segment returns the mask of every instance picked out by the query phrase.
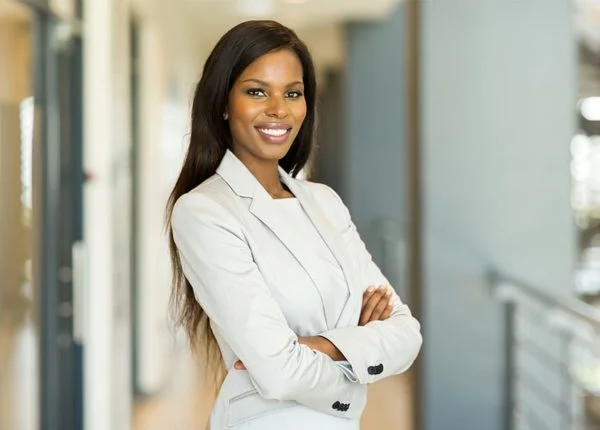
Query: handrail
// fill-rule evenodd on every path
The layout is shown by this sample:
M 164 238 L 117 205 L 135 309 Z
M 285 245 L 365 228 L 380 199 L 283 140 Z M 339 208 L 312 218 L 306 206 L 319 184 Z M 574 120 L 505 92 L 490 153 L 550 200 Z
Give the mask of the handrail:
M 600 429 L 600 419 L 591 406 L 599 396 L 600 390 L 600 352 L 597 347 L 600 336 L 600 310 L 568 294 L 560 294 L 538 288 L 516 278 L 492 270 L 487 273 L 492 294 L 503 304 L 505 323 L 504 335 L 505 351 L 505 418 L 504 429 L 513 430 L 525 427 L 537 430 L 558 428 L 566 430 Z M 548 426 L 551 422 L 560 426 Z
M 525 282 L 510 276 L 502 274 L 496 271 L 490 271 L 488 275 L 492 291 L 498 295 L 502 295 L 501 288 L 507 284 L 516 287 L 520 293 L 524 293 L 528 297 L 546 305 L 557 308 L 587 322 L 600 329 L 600 310 L 578 299 L 571 296 L 558 294 L 535 287 Z

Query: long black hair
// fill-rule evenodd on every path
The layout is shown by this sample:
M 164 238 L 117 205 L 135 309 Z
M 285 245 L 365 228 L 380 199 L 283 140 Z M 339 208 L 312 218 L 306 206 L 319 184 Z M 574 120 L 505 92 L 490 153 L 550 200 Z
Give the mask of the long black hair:
M 217 378 L 221 377 L 222 363 L 221 355 L 204 310 L 196 300 L 191 286 L 184 274 L 170 223 L 174 206 L 178 199 L 214 174 L 232 141 L 228 123 L 222 116 L 226 110 L 229 94 L 236 80 L 249 65 L 260 57 L 268 53 L 281 50 L 289 50 L 296 54 L 302 64 L 304 87 L 304 94 L 307 110 L 306 116 L 298 134 L 288 152 L 278 163 L 294 177 L 306 166 L 313 148 L 316 117 L 316 78 L 312 58 L 307 48 L 294 31 L 274 21 L 247 21 L 232 28 L 220 39 L 206 61 L 201 78 L 196 87 L 191 114 L 191 135 L 188 150 L 180 173 L 167 203 L 167 223 L 173 272 L 171 301 L 176 324 L 183 327 L 188 335 L 192 348 L 196 351 L 200 340 L 205 340 L 208 366 L 214 370 Z

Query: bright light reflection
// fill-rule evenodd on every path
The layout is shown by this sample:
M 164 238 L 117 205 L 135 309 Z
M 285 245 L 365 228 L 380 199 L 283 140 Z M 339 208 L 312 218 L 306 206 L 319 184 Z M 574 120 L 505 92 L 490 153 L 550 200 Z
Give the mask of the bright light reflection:
M 586 97 L 581 102 L 580 108 L 582 116 L 589 121 L 600 121 L 600 97 Z

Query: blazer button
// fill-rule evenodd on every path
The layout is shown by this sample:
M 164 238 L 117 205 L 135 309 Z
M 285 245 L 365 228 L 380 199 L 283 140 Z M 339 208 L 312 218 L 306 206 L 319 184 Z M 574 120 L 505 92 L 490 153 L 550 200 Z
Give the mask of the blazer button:
M 377 375 L 382 373 L 383 371 L 383 364 L 380 364 L 376 366 L 369 366 L 367 370 L 369 375 Z
M 349 411 L 350 403 L 342 403 L 338 401 L 336 401 L 332 406 L 333 409 L 336 410 L 343 412 Z

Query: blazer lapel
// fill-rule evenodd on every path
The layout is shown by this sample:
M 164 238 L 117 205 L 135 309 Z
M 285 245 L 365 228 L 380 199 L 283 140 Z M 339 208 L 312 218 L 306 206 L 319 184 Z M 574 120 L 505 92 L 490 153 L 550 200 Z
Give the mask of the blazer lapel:
M 300 202 L 303 208 L 342 269 L 348 288 L 349 296 L 341 314 L 336 319 L 334 327 L 350 325 L 355 318 L 356 312 L 356 303 L 362 304 L 362 299 L 357 301 L 354 296 L 358 293 L 357 287 L 354 282 L 353 272 L 346 256 L 346 251 L 343 247 L 339 236 L 335 228 L 325 216 L 314 199 L 309 193 L 284 171 L 280 168 L 280 174 L 284 182 Z
M 263 224 L 271 230 L 290 252 L 310 277 L 321 298 L 322 307 L 326 322 L 328 328 L 334 328 L 338 316 L 333 314 L 333 310 L 329 307 L 325 305 L 324 294 L 324 289 L 329 287 L 322 282 L 327 278 L 320 275 L 325 268 L 313 251 L 312 244 L 308 243 L 303 235 L 295 230 L 294 226 L 290 224 L 289 220 L 277 209 L 277 201 L 272 199 L 270 195 L 264 191 L 266 196 L 261 195 L 262 193 L 257 190 L 249 209 Z
M 312 249 L 312 244 L 307 243 L 304 237 L 296 231 L 289 221 L 281 212 L 277 206 L 278 202 L 272 198 L 240 160 L 228 150 L 217 172 L 232 188 L 240 196 L 252 199 L 249 208 L 250 212 L 262 222 L 281 241 L 303 268 L 310 277 L 320 296 L 326 323 L 328 328 L 334 328 L 338 318 L 331 307 L 326 306 L 323 298 L 324 292 L 329 286 L 323 283 L 327 278 L 318 275 L 325 269 Z M 300 188 L 295 186 L 287 174 L 281 170 L 279 174 L 285 174 L 282 178 L 297 198 L 306 212 L 306 199 Z M 331 245 L 326 239 L 325 241 L 331 250 Z M 307 213 L 312 220 L 311 214 L 307 211 Z M 338 257 L 334 251 L 334 256 Z

